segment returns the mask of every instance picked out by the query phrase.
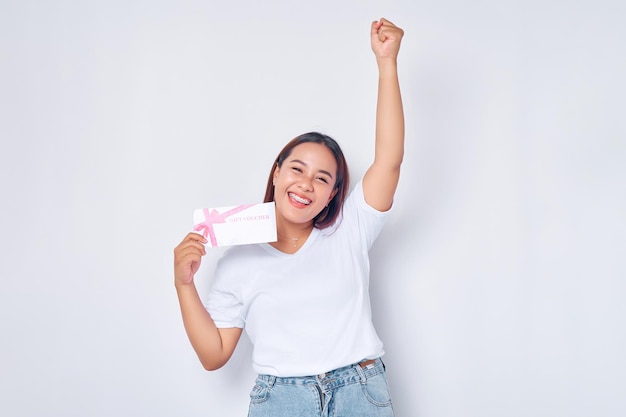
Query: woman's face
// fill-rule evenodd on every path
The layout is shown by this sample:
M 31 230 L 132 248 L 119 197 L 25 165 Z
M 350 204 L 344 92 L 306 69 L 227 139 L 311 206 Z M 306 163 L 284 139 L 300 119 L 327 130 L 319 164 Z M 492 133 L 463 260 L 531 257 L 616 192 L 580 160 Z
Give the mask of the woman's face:
M 336 192 L 335 188 L 337 165 L 333 154 L 326 146 L 317 143 L 307 142 L 296 146 L 285 160 L 281 167 L 277 167 L 274 173 L 274 194 L 278 215 L 289 222 L 299 224 L 307 223 L 317 216 L 331 200 Z

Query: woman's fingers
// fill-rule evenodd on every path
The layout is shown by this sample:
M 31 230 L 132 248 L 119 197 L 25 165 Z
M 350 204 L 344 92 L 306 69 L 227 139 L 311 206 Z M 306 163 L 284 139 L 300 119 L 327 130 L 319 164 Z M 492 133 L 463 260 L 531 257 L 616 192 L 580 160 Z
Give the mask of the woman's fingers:
M 381 18 L 380 20 L 372 22 L 371 28 L 372 48 L 378 58 L 396 58 L 399 48 L 400 42 L 404 34 L 403 30 L 385 18 Z
M 192 282 L 194 274 L 196 273 L 200 266 L 202 256 L 206 255 L 206 250 L 204 245 L 207 241 L 203 236 L 193 232 L 188 234 L 178 246 L 174 250 L 175 284 L 188 284 Z

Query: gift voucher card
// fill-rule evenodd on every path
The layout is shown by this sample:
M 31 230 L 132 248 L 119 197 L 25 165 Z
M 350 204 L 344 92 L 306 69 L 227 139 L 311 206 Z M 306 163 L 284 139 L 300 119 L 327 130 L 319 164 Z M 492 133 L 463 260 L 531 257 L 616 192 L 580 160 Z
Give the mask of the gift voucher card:
M 250 204 L 226 207 L 196 209 L 193 213 L 194 224 L 193 231 L 203 235 L 208 241 L 207 245 L 214 247 L 269 242 L 275 242 L 277 238 L 275 210 L 274 202 L 266 203 Z

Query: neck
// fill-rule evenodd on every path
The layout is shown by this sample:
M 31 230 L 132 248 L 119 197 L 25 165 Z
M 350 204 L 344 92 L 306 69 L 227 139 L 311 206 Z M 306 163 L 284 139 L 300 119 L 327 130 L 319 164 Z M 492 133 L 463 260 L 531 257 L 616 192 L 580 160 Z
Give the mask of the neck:
M 307 238 L 310 234 L 313 228 L 312 226 L 308 228 L 300 229 L 292 229 L 288 231 L 281 230 L 277 230 L 277 234 L 279 239 L 279 241 L 284 240 L 302 240 Z
M 296 224 L 284 221 L 277 220 L 277 233 L 281 236 L 292 238 L 298 238 L 309 235 L 314 226 L 312 221 L 302 224 Z
M 310 224 L 300 225 L 291 225 L 287 228 L 286 225 L 277 225 L 277 235 L 278 239 L 276 243 L 285 245 L 289 247 L 297 248 L 301 247 L 306 240 L 310 234 L 313 228 L 313 223 L 311 222 Z

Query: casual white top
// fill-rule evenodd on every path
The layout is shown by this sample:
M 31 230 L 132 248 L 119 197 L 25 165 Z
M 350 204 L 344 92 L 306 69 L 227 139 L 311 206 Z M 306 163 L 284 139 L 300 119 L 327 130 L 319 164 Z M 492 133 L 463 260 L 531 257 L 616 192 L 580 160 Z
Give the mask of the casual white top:
M 369 274 L 370 270 L 368 252 L 381 230 L 389 212 L 379 212 L 365 202 L 360 180 L 344 203 L 342 219 L 333 226 L 322 230 L 314 228 L 304 245 L 294 254 L 285 254 L 266 243 L 249 245 L 234 246 L 228 249 L 218 263 L 206 308 L 219 328 L 237 327 L 245 329 L 253 345 L 253 368 L 258 373 L 284 377 L 316 375 L 367 359 L 379 357 L 384 354 L 383 346 L 372 324 L 369 294 Z

